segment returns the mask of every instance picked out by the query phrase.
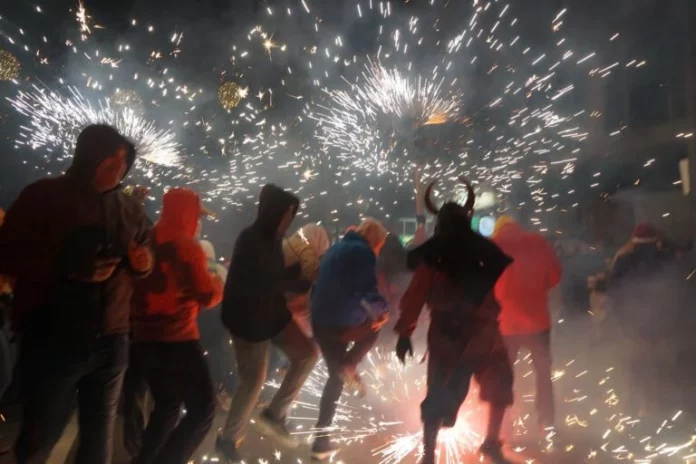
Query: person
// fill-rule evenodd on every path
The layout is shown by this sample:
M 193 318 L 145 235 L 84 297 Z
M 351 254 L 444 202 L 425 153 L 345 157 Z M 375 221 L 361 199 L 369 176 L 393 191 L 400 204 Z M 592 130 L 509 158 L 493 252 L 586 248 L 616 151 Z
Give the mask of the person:
M 678 271 L 677 258 L 673 250 L 665 246 L 661 233 L 652 223 L 639 223 L 635 227 L 627 243 L 618 250 L 610 266 L 607 288 L 611 309 L 609 317 L 614 324 L 621 343 L 619 353 L 621 357 L 620 367 L 625 370 L 629 384 L 627 400 L 641 415 L 657 412 L 661 403 L 667 402 L 673 393 L 665 389 L 668 383 L 663 379 L 672 379 L 676 370 L 675 338 L 681 338 L 685 331 L 688 337 L 691 331 L 683 326 L 685 318 L 681 310 L 688 296 L 684 294 L 685 277 Z
M 551 320 L 548 301 L 549 291 L 558 285 L 561 279 L 561 266 L 552 248 L 543 236 L 537 233 L 525 230 L 516 222 L 508 216 L 503 216 L 498 219 L 494 232 L 493 240 L 500 249 L 514 260 L 495 285 L 495 296 L 501 307 L 500 326 L 509 355 L 511 363 L 515 364 L 520 348 L 527 348 L 530 352 L 536 375 L 536 401 L 537 419 L 540 435 L 545 435 L 547 430 L 555 425 L 554 401 L 551 374 L 552 363 L 551 350 Z
M 128 361 L 128 332 L 133 278 L 146 276 L 152 270 L 153 258 L 149 244 L 147 222 L 141 206 L 123 193 L 119 186 L 134 163 L 136 155 L 135 147 L 115 129 L 106 125 L 90 125 L 78 136 L 71 166 L 64 175 L 40 180 L 26 187 L 7 212 L 4 225 L 0 230 L 0 273 L 16 279 L 13 318 L 14 329 L 22 334 L 19 370 L 23 408 L 22 426 L 15 447 L 16 461 L 21 464 L 45 462 L 60 436 L 73 407 L 73 400 L 76 394 L 79 408 L 79 447 L 76 458 L 78 464 L 110 463 L 114 423 L 123 377 Z
M 317 280 L 311 296 L 312 325 L 315 337 L 327 366 L 329 376 L 321 397 L 316 427 L 319 432 L 312 445 L 312 458 L 318 460 L 327 459 L 338 450 L 324 431 L 332 425 L 338 401 L 346 382 L 352 391 L 364 397 L 366 390 L 356 368 L 377 341 L 379 330 L 386 323 L 388 314 L 385 300 L 378 292 L 376 271 L 378 255 L 386 240 L 387 232 L 381 223 L 368 217 L 353 231 L 348 232 L 342 239 L 328 250 L 321 263 Z M 347 349 L 352 342 L 352 348 Z
M 200 215 L 204 214 L 198 193 L 186 188 L 172 188 L 163 195 L 161 219 L 154 225 L 153 236 L 156 264 L 152 273 L 136 285 L 133 301 L 133 322 L 134 358 L 144 374 L 155 404 L 143 437 L 143 442 L 135 462 L 139 464 L 158 463 L 186 464 L 211 428 L 214 416 L 215 404 L 212 383 L 204 353 L 199 341 L 200 335 L 196 319 L 200 310 L 218 305 L 222 298 L 222 281 L 216 274 L 209 272 L 207 257 L 195 237 Z M 185 416 L 179 421 L 181 406 L 186 408 Z
M 499 436 L 506 408 L 513 403 L 512 388 L 513 374 L 498 326 L 499 307 L 493 295 L 493 288 L 498 278 L 511 261 L 496 245 L 471 230 L 470 223 L 475 198 L 472 186 L 463 178 L 469 193 L 465 206 L 449 201 L 438 210 L 431 201 L 430 194 L 435 181 L 430 182 L 425 191 L 426 208 L 437 218 L 434 236 L 408 253 L 408 264 L 415 272 L 401 303 L 401 314 L 394 331 L 399 335 L 396 349 L 397 357 L 404 363 L 407 355 L 413 356 L 412 336 L 424 304 L 429 307 L 431 320 L 428 336 L 427 394 L 420 407 L 424 430 L 423 438 L 424 464 L 435 464 L 437 437 L 441 427 L 454 427 L 459 409 L 467 396 L 472 374 L 480 385 L 480 398 L 490 404 L 486 436 L 479 451 L 496 463 L 506 463 Z
M 294 234 L 283 241 L 283 248 L 285 267 L 288 268 L 300 263 L 301 269 L 301 277 L 308 282 L 314 283 L 317 279 L 321 258 L 330 246 L 328 235 L 324 227 L 318 224 L 307 224 L 301 228 Z M 286 295 L 288 307 L 295 321 L 309 338 L 313 337 L 310 320 L 309 297 L 309 292 L 302 294 L 290 293 Z
M 146 419 L 149 415 L 152 408 L 152 400 L 144 373 L 137 369 L 137 363 L 131 362 L 126 371 L 123 382 L 122 401 L 123 427 L 123 446 L 126 452 L 133 461 L 138 455 L 142 444 Z M 128 185 L 123 188 L 124 193 L 132 198 L 144 208 L 149 191 L 147 187 L 136 185 Z M 129 358 L 133 360 L 133 343 L 131 338 Z M 147 225 L 151 229 L 154 224 L 146 214 Z M 69 456 L 73 456 L 77 446 L 75 442 Z
M 298 263 L 289 270 L 285 270 L 282 248 L 282 239 L 294 218 L 299 206 L 299 198 L 272 184 L 267 184 L 261 190 L 257 217 L 253 224 L 242 231 L 236 240 L 222 302 L 222 321 L 231 334 L 237 362 L 239 381 L 224 428 L 217 441 L 217 450 L 230 462 L 241 462 L 239 447 L 246 433 L 246 428 L 266 378 L 271 346 L 279 348 L 289 358 L 290 366 L 280 387 L 270 403 L 261 413 L 256 422 L 261 431 L 289 447 L 295 447 L 300 443 L 287 429 L 286 420 L 289 409 L 317 361 L 318 350 L 293 319 L 285 300 L 285 292 L 305 293 L 311 285 L 300 278 L 301 267 Z
M 231 404 L 231 395 L 236 387 L 236 374 L 231 369 L 234 362 L 233 351 L 231 346 L 229 333 L 220 322 L 220 304 L 200 314 L 198 321 L 201 343 L 207 354 L 207 358 L 210 368 L 213 385 L 216 391 L 218 405 L 223 411 L 228 412 Z M 221 278 L 223 285 L 226 281 L 228 272 L 226 267 L 217 261 L 216 251 L 212 243 L 207 240 L 200 240 L 200 244 L 207 258 L 208 270 Z

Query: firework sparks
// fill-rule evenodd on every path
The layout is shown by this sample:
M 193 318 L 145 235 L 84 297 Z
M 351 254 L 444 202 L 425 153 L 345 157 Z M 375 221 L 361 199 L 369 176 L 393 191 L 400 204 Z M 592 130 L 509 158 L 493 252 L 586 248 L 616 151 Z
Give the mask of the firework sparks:
M 74 148 L 74 143 L 80 131 L 88 124 L 103 123 L 114 126 L 123 134 L 134 142 L 141 158 L 151 163 L 166 166 L 177 166 L 180 162 L 179 147 L 172 132 L 157 128 L 153 122 L 145 120 L 130 109 L 115 110 L 106 101 L 100 101 L 95 106 L 75 88 L 70 87 L 68 96 L 34 86 L 31 92 L 20 91 L 16 97 L 9 100 L 13 107 L 20 113 L 28 117 L 30 121 L 28 126 L 22 126 L 22 133 L 18 141 L 34 149 L 44 148 L 60 150 L 59 156 L 70 156 Z

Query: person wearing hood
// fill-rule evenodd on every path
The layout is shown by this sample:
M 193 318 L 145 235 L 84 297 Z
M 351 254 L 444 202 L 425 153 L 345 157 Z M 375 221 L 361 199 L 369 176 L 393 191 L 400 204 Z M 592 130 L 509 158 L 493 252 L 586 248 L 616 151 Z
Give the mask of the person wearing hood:
M 217 442 L 218 451 L 229 461 L 242 462 L 238 449 L 246 433 L 246 428 L 266 378 L 271 346 L 279 348 L 289 358 L 290 366 L 279 389 L 268 406 L 262 412 L 255 423 L 262 431 L 289 447 L 296 447 L 300 442 L 288 432 L 286 419 L 289 409 L 317 361 L 318 352 L 314 344 L 294 321 L 286 303 L 285 294 L 289 292 L 303 293 L 308 291 L 311 284 L 300 277 L 301 263 L 285 270 L 282 239 L 299 209 L 299 198 L 272 184 L 267 184 L 261 189 L 257 217 L 253 224 L 242 231 L 236 240 L 224 293 L 222 308 L 222 322 L 230 332 L 235 350 L 239 383 L 233 398 L 225 426 Z
M 153 261 L 146 218 L 141 205 L 124 194 L 119 185 L 135 161 L 135 146 L 111 127 L 104 125 L 92 125 L 85 128 L 77 139 L 72 165 L 64 175 L 40 180 L 26 187 L 8 211 L 0 235 L 0 273 L 16 280 L 13 313 L 13 328 L 22 335 L 19 364 L 19 372 L 23 405 L 23 423 L 15 448 L 17 463 L 44 462 L 59 438 L 73 406 L 73 398 L 77 394 L 79 409 L 79 447 L 76 460 L 78 464 L 110 463 L 115 416 L 124 373 L 128 360 L 128 339 L 133 278 L 146 276 L 151 270 Z
M 426 208 L 437 217 L 434 236 L 408 253 L 408 263 L 415 273 L 401 301 L 401 313 L 395 329 L 399 337 L 396 349 L 397 357 L 404 363 L 407 355 L 414 356 L 411 340 L 424 304 L 429 308 L 431 321 L 427 337 L 428 355 L 427 378 L 427 394 L 421 405 L 421 415 L 424 427 L 423 440 L 423 464 L 435 464 L 437 441 L 440 427 L 454 427 L 461 406 L 468 394 L 471 377 L 475 377 L 479 383 L 481 400 L 490 404 L 487 432 L 480 449 L 481 453 L 497 464 L 506 463 L 499 437 L 506 408 L 513 403 L 513 374 L 498 326 L 499 307 L 493 295 L 494 284 L 511 261 L 496 245 L 472 231 L 470 223 L 475 198 L 473 188 L 462 178 L 469 192 L 465 206 L 449 201 L 438 210 L 429 198 L 434 182 L 429 184 L 425 192 Z
M 512 363 L 516 362 L 520 349 L 525 348 L 530 351 L 536 374 L 536 399 L 537 419 L 540 435 L 546 435 L 555 424 L 555 412 L 551 372 L 552 367 L 551 346 L 551 319 L 549 311 L 549 291 L 558 285 L 561 279 L 562 268 L 553 249 L 543 236 L 535 232 L 525 230 L 516 222 L 507 216 L 502 216 L 496 223 L 493 240 L 505 254 L 513 258 L 513 262 L 505 271 L 495 286 L 495 295 L 501 307 L 501 313 L 499 318 L 501 331 Z
M 364 397 L 366 389 L 357 371 L 357 366 L 376 343 L 380 329 L 388 321 L 387 303 L 378 291 L 377 270 L 377 257 L 387 238 L 387 231 L 381 223 L 368 217 L 354 231 L 350 231 L 327 251 L 320 265 L 318 277 L 311 298 L 311 316 L 314 334 L 325 361 L 329 375 L 320 402 L 319 416 L 316 426 L 319 432 L 312 446 L 312 459 L 325 460 L 337 451 L 328 435 L 321 433 L 332 425 L 338 401 L 346 383 L 352 391 Z
M 621 343 L 619 347 L 620 365 L 630 386 L 626 401 L 642 414 L 657 410 L 660 403 L 666 397 L 663 379 L 670 379 L 675 370 L 674 361 L 677 356 L 674 349 L 675 340 L 685 324 L 679 309 L 689 297 L 684 294 L 684 278 L 677 265 L 677 257 L 673 250 L 665 246 L 663 234 L 652 223 L 639 223 L 635 227 L 628 241 L 616 254 L 610 267 L 607 285 L 607 291 L 611 309 L 610 318 L 616 326 L 616 334 Z
M 283 241 L 283 250 L 285 261 L 285 267 L 289 268 L 299 263 L 301 267 L 301 277 L 308 282 L 314 283 L 318 276 L 320 261 L 330 246 L 328 235 L 324 227 L 318 224 L 308 224 Z M 310 338 L 313 336 L 311 327 L 309 303 L 309 292 L 302 294 L 290 293 L 286 295 L 287 303 L 294 319 L 300 327 Z
M 200 337 L 197 320 L 200 310 L 218 305 L 222 298 L 222 280 L 208 269 L 208 261 L 202 247 L 195 237 L 200 217 L 204 213 L 198 193 L 186 188 L 172 188 L 164 194 L 161 217 L 152 230 L 156 261 L 152 274 L 137 283 L 133 300 L 133 355 L 146 379 L 155 404 L 143 437 L 143 442 L 135 462 L 139 464 L 160 463 L 186 464 L 205 437 L 212 424 L 215 406 L 213 387 L 204 353 L 199 341 Z M 182 405 L 187 410 L 184 419 L 178 421 Z

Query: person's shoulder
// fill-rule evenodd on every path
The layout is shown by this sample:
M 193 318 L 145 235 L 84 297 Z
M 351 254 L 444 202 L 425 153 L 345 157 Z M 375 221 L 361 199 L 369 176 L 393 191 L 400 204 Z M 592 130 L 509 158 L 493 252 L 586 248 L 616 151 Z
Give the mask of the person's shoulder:
M 50 195 L 54 193 L 57 189 L 61 188 L 64 182 L 62 177 L 50 177 L 46 178 L 40 179 L 28 185 L 22 190 L 21 194 L 25 196 L 31 196 Z
M 178 251 L 183 257 L 187 258 L 196 257 L 200 257 L 205 258 L 205 253 L 199 241 L 194 238 L 181 236 L 173 240 L 174 244 Z

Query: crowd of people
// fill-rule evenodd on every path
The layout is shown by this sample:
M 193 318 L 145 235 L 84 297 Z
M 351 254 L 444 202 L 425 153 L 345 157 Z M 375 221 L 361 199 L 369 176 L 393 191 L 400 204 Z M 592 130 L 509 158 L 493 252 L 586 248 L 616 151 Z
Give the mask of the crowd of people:
M 366 217 L 333 245 L 321 224 L 307 224 L 285 239 L 300 206 L 300 198 L 270 183 L 259 191 L 257 219 L 238 235 L 228 268 L 217 263 L 213 244 L 200 239 L 201 218 L 212 214 L 191 188 L 171 188 L 163 195 L 160 218 L 153 224 L 143 210 L 143 190 L 121 187 L 137 155 L 134 145 L 109 126 L 93 124 L 79 135 L 71 167 L 61 176 L 41 180 L 26 187 L 8 211 L 0 230 L 0 288 L 12 293 L 11 328 L 22 339 L 13 381 L 19 384 L 22 407 L 21 430 L 13 450 L 18 464 L 46 462 L 76 405 L 78 412 L 79 436 L 75 460 L 79 464 L 111 463 L 116 415 L 123 397 L 125 445 L 134 463 L 187 463 L 210 431 L 217 406 L 216 387 L 220 382 L 209 363 L 235 363 L 236 381 L 227 387 L 231 398 L 224 427 L 217 434 L 216 449 L 226 463 L 237 463 L 253 452 L 242 447 L 252 417 L 259 430 L 290 449 L 300 444 L 287 425 L 289 411 L 320 357 L 329 373 L 322 393 L 311 451 L 312 459 L 326 460 L 339 450 L 331 435 L 337 404 L 344 389 L 361 398 L 368 393 L 358 368 L 390 319 L 390 307 L 398 305 L 396 356 L 403 362 L 413 353 L 412 337 L 424 308 L 429 308 L 427 395 L 420 407 L 424 433 L 424 464 L 435 464 L 438 430 L 454 425 L 473 376 L 479 382 L 481 399 L 490 404 L 488 426 L 480 452 L 494 463 L 506 463 L 501 440 L 505 411 L 513 402 L 514 365 L 521 348 L 529 349 L 536 373 L 537 419 L 540 433 L 555 426 L 548 292 L 561 281 L 561 266 L 547 240 L 506 216 L 499 219 L 491 241 L 471 230 L 475 190 L 464 178 L 469 193 L 466 205 L 449 202 L 437 208 L 430 197 L 433 181 L 425 188 L 424 203 L 437 220 L 430 238 L 426 237 L 424 215 L 419 210 L 417 239 L 406 251 L 380 221 Z M 611 280 L 616 289 L 626 288 L 626 280 L 650 279 L 669 258 L 657 245 L 655 230 L 639 230 L 630 248 L 615 259 Z M 273 398 L 258 414 L 254 413 L 276 351 L 285 359 L 283 380 Z M 213 329 L 234 347 L 234 360 L 205 355 L 200 334 Z M 616 291 L 617 305 L 626 309 L 639 294 Z M 203 323 L 204 310 L 218 307 L 215 318 Z M 386 266 L 378 259 L 386 254 L 394 259 Z M 641 337 L 651 328 L 646 321 Z

